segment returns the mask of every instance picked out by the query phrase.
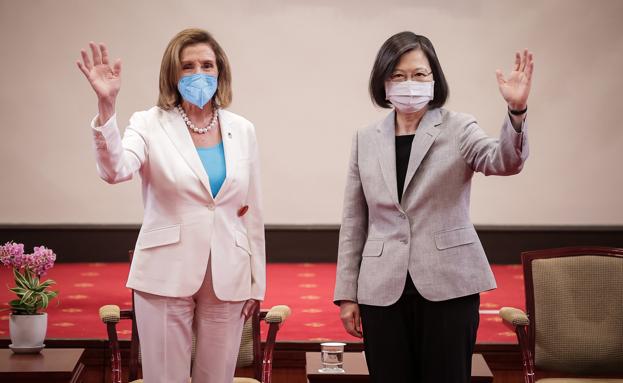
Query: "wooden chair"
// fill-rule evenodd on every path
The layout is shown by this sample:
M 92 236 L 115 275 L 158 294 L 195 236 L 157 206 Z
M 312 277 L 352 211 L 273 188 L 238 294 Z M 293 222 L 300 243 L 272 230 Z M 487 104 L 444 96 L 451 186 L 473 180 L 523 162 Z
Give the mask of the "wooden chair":
M 537 377 L 541 383 L 584 382 L 623 382 L 623 249 L 600 247 L 573 247 L 521 253 L 523 267 L 526 303 L 526 313 L 516 308 L 505 307 L 500 310 L 500 315 L 506 324 L 513 328 L 517 336 L 523 362 L 524 382 L 533 383 Z
M 254 378 L 234 378 L 233 383 L 271 383 L 273 353 L 276 341 L 276 334 L 291 312 L 290 307 L 283 305 L 277 305 L 268 310 L 260 310 L 258 305 L 244 325 L 237 363 L 237 367 L 252 367 Z M 101 307 L 99 311 L 100 319 L 106 324 L 110 347 L 112 353 L 111 362 L 112 371 L 111 375 L 113 383 L 122 383 L 122 366 L 121 353 L 116 328 L 117 323 L 121 320 L 128 320 L 132 321 L 128 375 L 128 382 L 142 382 L 142 379 L 138 379 L 141 360 L 138 333 L 133 308 L 121 310 L 118 305 L 106 305 Z M 260 328 L 261 322 L 267 323 L 268 327 L 265 344 L 262 350 Z M 132 306 L 134 306 L 134 293 L 132 293 Z M 130 261 L 134 253 L 130 251 Z M 193 359 L 195 349 L 193 340 Z

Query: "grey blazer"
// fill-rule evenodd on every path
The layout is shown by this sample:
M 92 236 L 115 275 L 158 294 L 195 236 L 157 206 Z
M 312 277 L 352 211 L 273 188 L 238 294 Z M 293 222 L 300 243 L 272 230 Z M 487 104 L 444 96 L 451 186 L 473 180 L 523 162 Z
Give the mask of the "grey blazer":
M 471 181 L 474 172 L 478 171 L 488 175 L 511 175 L 520 172 L 528 155 L 527 126 L 524 121 L 520 134 L 516 132 L 506 114 L 499 139 L 490 138 L 478 125 L 474 117 L 442 109 L 431 109 L 424 115 L 414 136 L 404 187 L 402 202 L 398 203 L 395 156 L 395 112 L 391 113 L 383 120 L 359 131 L 354 135 L 345 191 L 342 222 L 339 239 L 338 260 L 334 301 L 347 300 L 369 305 L 386 306 L 398 301 L 404 288 L 408 271 L 421 295 L 431 301 L 446 300 L 496 288 L 496 284 L 485 254 L 470 218 L 469 209 Z

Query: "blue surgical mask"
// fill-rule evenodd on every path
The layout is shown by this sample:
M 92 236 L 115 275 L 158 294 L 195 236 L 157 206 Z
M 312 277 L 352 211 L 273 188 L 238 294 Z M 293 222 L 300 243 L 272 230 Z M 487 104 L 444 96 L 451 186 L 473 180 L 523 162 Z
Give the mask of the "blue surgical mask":
M 197 73 L 199 74 L 188 75 L 181 77 L 178 83 L 178 89 L 183 99 L 197 106 L 202 109 L 210 100 L 214 95 L 217 89 L 218 81 L 216 76 L 202 73 Z

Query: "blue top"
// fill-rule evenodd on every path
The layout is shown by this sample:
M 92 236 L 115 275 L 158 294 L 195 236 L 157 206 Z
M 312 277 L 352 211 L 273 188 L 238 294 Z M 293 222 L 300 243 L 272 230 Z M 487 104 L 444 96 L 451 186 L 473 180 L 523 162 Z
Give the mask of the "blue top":
M 221 141 L 220 143 L 214 146 L 205 148 L 204 147 L 196 148 L 205 170 L 208 175 L 213 198 L 217 195 L 224 182 L 226 175 L 226 166 L 223 142 Z

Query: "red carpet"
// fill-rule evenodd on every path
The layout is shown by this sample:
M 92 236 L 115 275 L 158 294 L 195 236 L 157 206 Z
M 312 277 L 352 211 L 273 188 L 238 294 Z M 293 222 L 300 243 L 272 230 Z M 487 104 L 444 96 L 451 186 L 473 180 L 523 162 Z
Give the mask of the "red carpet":
M 105 326 L 98 319 L 98 308 L 105 304 L 116 304 L 123 308 L 130 306 L 130 291 L 124 287 L 129 265 L 117 263 L 79 263 L 75 264 L 57 264 L 44 279 L 50 278 L 56 280 L 60 298 L 59 304 L 53 302 L 48 310 L 49 319 L 47 338 L 106 338 Z M 337 307 L 331 302 L 335 276 L 335 264 L 269 264 L 267 271 L 267 293 L 263 308 L 278 304 L 288 304 L 292 309 L 293 313 L 279 333 L 278 341 L 316 341 L 335 340 L 358 341 L 342 329 Z M 524 307 L 523 279 L 521 265 L 492 266 L 499 289 L 481 294 L 481 319 L 477 343 L 517 343 L 514 334 L 505 327 L 497 315 L 497 310 L 502 306 Z M 0 273 L 0 300 L 5 308 L 13 296 L 5 287 L 13 287 L 12 275 L 9 269 L 1 268 Z M 1 311 L 0 316 L 0 338 L 9 338 L 8 311 Z M 129 325 L 121 325 L 120 337 L 128 337 Z

